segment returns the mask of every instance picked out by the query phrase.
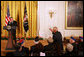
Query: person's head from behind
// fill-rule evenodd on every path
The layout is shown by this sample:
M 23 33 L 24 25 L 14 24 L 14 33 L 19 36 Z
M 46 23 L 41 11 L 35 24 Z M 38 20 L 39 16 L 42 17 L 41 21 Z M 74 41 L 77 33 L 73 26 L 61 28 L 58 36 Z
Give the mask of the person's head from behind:
M 75 43 L 77 44 L 81 41 L 79 39 L 76 39 Z
M 74 51 L 73 50 L 73 45 L 69 43 L 68 43 L 66 47 L 66 49 L 70 52 Z
M 49 44 L 54 42 L 53 41 L 53 40 L 50 36 L 47 40 Z
M 10 22 L 13 22 L 13 18 L 11 16 L 10 18 Z
M 19 40 L 17 37 L 16 42 L 19 43 L 20 39 Z
M 53 27 L 53 32 L 57 32 L 58 30 L 58 28 L 57 27 Z
M 79 38 L 80 42 L 83 42 L 83 37 L 79 36 Z
M 20 39 L 19 40 L 17 37 L 16 42 L 17 40 L 16 47 L 15 46 L 16 50 L 19 50 L 21 46 L 21 43 L 19 43 Z
M 20 51 L 19 50 L 21 46 L 21 45 L 16 44 L 16 48 L 15 46 L 16 51 Z
M 73 37 L 71 37 L 69 41 L 71 43 L 75 43 L 76 39 Z
M 39 43 L 39 37 L 37 36 L 34 41 L 36 45 L 37 44 Z

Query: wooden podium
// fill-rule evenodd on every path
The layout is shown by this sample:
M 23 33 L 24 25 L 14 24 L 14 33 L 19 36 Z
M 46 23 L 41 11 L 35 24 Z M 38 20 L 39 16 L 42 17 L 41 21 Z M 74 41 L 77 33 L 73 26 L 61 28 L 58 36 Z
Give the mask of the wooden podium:
M 15 50 L 15 46 L 14 48 L 15 44 L 13 42 L 12 29 L 16 29 L 16 27 L 14 26 L 4 26 L 3 29 L 8 31 L 8 44 L 7 42 L 6 50 Z

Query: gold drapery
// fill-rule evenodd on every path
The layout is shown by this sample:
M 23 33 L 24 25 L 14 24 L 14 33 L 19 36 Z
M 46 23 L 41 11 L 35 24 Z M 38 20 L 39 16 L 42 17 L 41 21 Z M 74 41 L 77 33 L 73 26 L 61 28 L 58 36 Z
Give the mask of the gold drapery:
M 37 1 L 6 1 L 1 1 L 1 36 L 4 37 L 2 36 L 8 37 L 8 32 L 5 30 L 3 30 L 3 26 L 5 26 L 5 18 L 7 14 L 7 4 L 9 4 L 9 8 L 10 16 L 13 17 L 14 20 L 17 21 L 18 26 L 16 30 L 16 36 L 22 38 L 20 37 L 24 37 L 24 33 L 23 20 L 24 14 L 25 2 L 26 2 L 26 5 L 28 17 L 28 21 L 29 29 L 27 33 L 26 37 L 30 36 L 31 37 L 36 37 L 37 33 Z

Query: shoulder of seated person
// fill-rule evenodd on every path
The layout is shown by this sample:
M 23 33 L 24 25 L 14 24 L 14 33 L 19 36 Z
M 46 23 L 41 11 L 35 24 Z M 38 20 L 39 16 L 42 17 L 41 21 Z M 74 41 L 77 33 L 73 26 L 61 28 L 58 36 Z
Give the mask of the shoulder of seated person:
M 14 19 L 13 22 L 16 22 Z
M 31 48 L 36 46 L 37 45 L 33 45 L 32 47 L 31 45 Z
M 40 41 L 38 44 L 42 44 Z
M 41 45 L 43 44 L 39 42 L 38 44 Z

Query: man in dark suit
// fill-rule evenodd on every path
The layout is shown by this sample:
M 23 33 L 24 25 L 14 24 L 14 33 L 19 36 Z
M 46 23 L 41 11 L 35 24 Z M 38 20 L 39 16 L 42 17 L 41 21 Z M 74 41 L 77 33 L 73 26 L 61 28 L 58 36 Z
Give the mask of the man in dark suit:
M 18 45 L 16 45 L 16 51 L 14 52 L 13 53 L 14 56 L 29 56 L 29 48 L 22 46 L 21 47 L 22 44 Z
M 53 44 L 53 39 L 50 37 L 47 39 L 48 45 L 44 46 L 44 52 L 47 51 L 55 51 L 53 47 L 52 48 Z
M 62 36 L 60 32 L 59 32 L 57 27 L 54 27 L 52 31 L 51 27 L 49 30 L 52 32 L 53 36 L 53 38 L 54 42 L 52 43 L 55 43 L 59 45 L 59 46 L 58 50 L 59 48 L 62 53 L 63 49 Z
M 10 17 L 10 22 L 9 20 L 8 25 L 13 26 L 11 27 L 16 26 L 17 26 L 17 22 L 12 19 L 14 18 Z M 15 42 L 16 45 L 16 29 L 13 29 L 11 30 L 13 38 Z
M 77 39 L 75 39 L 75 38 L 71 36 L 70 40 L 69 41 L 72 46 L 73 44 L 73 51 L 69 53 L 71 53 L 71 56 L 78 56 L 78 46 Z
M 43 52 L 44 52 L 46 56 L 57 56 L 58 55 L 57 52 L 58 54 L 57 50 L 58 50 L 55 43 L 54 45 L 53 43 L 53 39 L 50 37 L 47 39 L 48 45 L 44 46 L 44 48 Z

